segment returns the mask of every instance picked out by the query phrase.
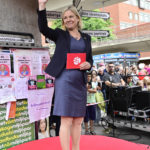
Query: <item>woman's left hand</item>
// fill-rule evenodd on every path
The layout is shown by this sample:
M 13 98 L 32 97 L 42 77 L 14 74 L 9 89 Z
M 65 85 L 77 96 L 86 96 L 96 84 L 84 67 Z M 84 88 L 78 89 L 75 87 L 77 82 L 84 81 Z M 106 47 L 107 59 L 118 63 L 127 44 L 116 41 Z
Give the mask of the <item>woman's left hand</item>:
M 90 63 L 86 61 L 87 62 L 82 62 L 84 63 L 80 64 L 80 70 L 87 70 L 91 68 L 91 64 Z

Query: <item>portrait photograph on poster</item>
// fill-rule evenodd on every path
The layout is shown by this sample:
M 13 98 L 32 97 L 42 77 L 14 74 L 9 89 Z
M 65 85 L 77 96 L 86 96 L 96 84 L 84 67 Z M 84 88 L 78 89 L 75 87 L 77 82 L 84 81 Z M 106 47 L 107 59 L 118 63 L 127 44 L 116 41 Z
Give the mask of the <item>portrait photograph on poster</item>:
M 10 76 L 10 73 L 9 66 L 5 64 L 0 64 L 0 76 Z
M 28 90 L 33 90 L 37 89 L 37 87 L 36 82 L 37 84 L 36 76 L 29 76 L 28 85 Z
M 21 64 L 19 71 L 21 76 L 30 76 L 31 72 L 30 74 L 30 69 L 29 65 L 25 64 L 23 64 L 22 66 Z
M 46 74 L 45 70 L 48 64 L 42 64 L 42 74 Z
M 35 127 L 36 139 L 42 139 L 50 137 L 49 124 L 49 118 L 44 118 L 46 119 L 42 119 L 38 121 L 37 120 Z

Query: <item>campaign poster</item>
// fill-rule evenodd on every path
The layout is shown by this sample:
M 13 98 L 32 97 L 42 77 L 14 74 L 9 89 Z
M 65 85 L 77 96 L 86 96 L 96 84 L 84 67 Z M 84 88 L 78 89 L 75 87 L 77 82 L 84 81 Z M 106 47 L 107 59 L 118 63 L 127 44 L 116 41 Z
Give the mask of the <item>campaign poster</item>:
M 40 119 L 40 120 L 35 122 L 35 131 L 36 139 L 42 139 L 50 137 L 49 121 L 49 116 L 48 118 Z
M 45 76 L 46 84 L 46 88 L 50 88 L 55 86 L 54 85 L 55 78 L 46 74 Z
M 41 68 L 42 72 L 42 74 L 46 74 L 45 70 L 48 65 L 50 61 L 50 56 L 48 55 L 49 56 L 43 55 L 41 57 L 42 64 Z
M 36 90 L 37 88 L 37 80 L 36 76 L 29 76 L 28 81 L 28 90 Z
M 31 74 L 31 57 L 25 56 L 21 56 L 18 58 L 18 62 L 19 72 L 20 77 L 24 77 L 32 75 Z
M 32 52 L 31 57 L 32 55 L 32 61 L 31 59 L 32 67 L 32 75 L 35 75 L 42 74 L 41 71 L 40 67 L 41 65 L 41 55 L 40 54 L 36 52 Z
M 11 71 L 10 64 L 10 53 L 0 53 L 0 77 L 5 77 L 6 75 L 6 77 L 10 76 L 10 69 Z
M 37 89 L 42 89 L 46 88 L 46 86 L 45 75 L 37 75 Z
M 50 57 L 49 50 L 35 50 L 37 51 L 32 51 L 32 72 L 33 70 L 32 75 L 42 75 L 40 74 L 44 75 L 46 74 L 45 71 L 45 70 L 50 61 Z

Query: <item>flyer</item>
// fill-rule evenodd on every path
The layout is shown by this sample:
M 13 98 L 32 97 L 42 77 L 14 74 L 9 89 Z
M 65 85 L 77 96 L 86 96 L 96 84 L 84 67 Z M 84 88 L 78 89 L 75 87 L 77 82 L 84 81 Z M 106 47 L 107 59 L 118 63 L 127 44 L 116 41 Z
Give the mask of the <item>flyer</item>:
M 28 110 L 30 121 L 30 122 L 34 122 L 48 117 L 50 116 L 51 105 L 54 89 L 55 88 L 47 88 L 45 89 L 33 90 L 29 90 L 28 93 Z
M 23 99 L 28 98 L 28 79 L 26 78 L 16 78 L 15 81 L 15 95 L 16 99 Z
M 13 101 L 16 101 L 15 95 L 14 84 L 14 78 L 12 77 L 7 77 L 3 78 L 0 78 L 0 104 L 2 104 Z

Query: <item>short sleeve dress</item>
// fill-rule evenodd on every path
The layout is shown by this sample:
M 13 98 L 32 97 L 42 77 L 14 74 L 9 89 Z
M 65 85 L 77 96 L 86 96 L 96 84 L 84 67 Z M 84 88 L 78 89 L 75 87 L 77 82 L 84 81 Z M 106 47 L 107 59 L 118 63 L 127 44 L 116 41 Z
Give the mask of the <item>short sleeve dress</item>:
M 87 92 L 86 85 L 84 81 L 84 72 L 79 70 L 80 69 L 72 69 L 70 70 L 64 69 L 60 76 L 55 80 L 55 91 L 54 108 L 53 115 L 59 116 L 72 117 L 83 117 L 85 116 L 86 108 L 87 96 Z M 70 35 L 71 40 L 70 41 L 70 53 L 84 53 L 85 51 L 85 45 L 84 41 L 82 37 L 78 40 L 77 40 L 71 36 Z

